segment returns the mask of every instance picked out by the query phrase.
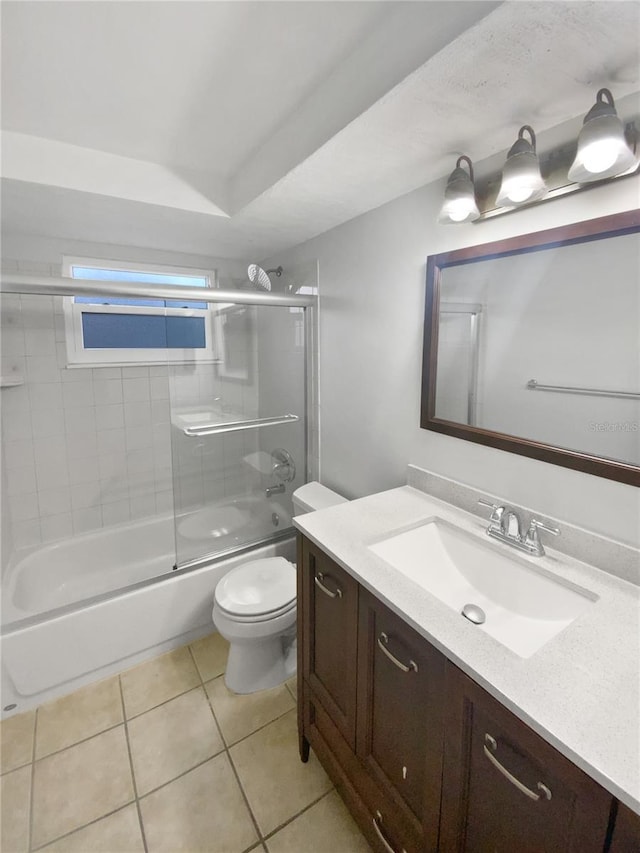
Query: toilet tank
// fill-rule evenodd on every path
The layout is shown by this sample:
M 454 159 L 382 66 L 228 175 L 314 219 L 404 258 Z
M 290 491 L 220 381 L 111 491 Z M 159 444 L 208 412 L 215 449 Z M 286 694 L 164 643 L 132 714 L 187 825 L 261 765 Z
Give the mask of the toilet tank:
M 316 481 L 312 481 L 300 487 L 293 492 L 292 499 L 294 516 L 330 507 L 347 501 L 347 499 Z

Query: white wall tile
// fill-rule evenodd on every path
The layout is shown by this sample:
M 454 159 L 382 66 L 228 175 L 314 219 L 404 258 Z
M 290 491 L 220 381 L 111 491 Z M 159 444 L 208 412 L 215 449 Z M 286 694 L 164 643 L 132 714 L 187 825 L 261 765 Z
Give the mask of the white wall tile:
M 29 382 L 61 382 L 60 372 L 56 360 L 48 356 L 26 356 L 26 375 Z
M 17 548 L 27 547 L 40 544 L 41 542 L 41 528 L 39 520 L 35 519 L 26 521 L 18 522 L 12 525 L 13 529 L 13 534 L 14 546 Z
M 97 433 L 97 439 L 98 455 L 102 456 L 113 454 L 119 454 L 124 456 L 127 448 L 125 437 L 125 431 L 122 429 L 114 429 L 112 430 L 104 430 Z
M 41 531 L 41 541 L 44 543 L 64 539 L 73 535 L 73 529 L 71 513 L 62 513 L 42 518 L 40 523 Z
M 62 488 L 44 489 L 38 491 L 38 500 L 41 517 L 54 515 L 70 511 L 71 509 L 71 497 L 69 487 Z
M 125 423 L 124 418 L 124 407 L 120 404 L 112 405 L 96 405 L 96 427 L 98 431 L 105 430 L 123 428 Z
M 123 403 L 123 381 L 119 378 L 101 378 L 93 380 L 95 403 L 101 405 L 106 405 Z
M 147 495 L 139 497 L 132 497 L 130 500 L 130 511 L 132 519 L 141 518 L 156 515 L 156 501 L 155 492 Z
M 95 432 L 94 434 L 67 435 L 67 454 L 69 459 L 79 459 L 98 456 L 97 439 Z
M 36 493 L 20 495 L 13 496 L 11 500 L 11 517 L 13 522 L 25 521 L 39 518 L 39 508 L 38 497 Z
M 35 463 L 33 445 L 32 440 L 20 440 L 18 441 L 7 441 L 5 444 L 5 465 L 7 470 L 13 470 L 26 467 L 34 467 Z
M 96 411 L 94 406 L 86 406 L 85 407 L 67 408 L 65 411 L 65 417 L 66 431 L 68 436 L 86 436 L 96 433 Z
M 74 485 L 84 483 L 99 482 L 100 478 L 100 474 L 97 457 L 90 458 L 68 459 L 68 468 L 69 484 Z
M 88 382 L 93 381 L 93 370 L 90 368 L 66 367 L 66 350 L 64 360 L 65 368 L 61 370 L 61 379 L 63 383 Z
M 131 518 L 128 498 L 120 501 L 102 505 L 103 526 L 108 526 L 128 522 Z
M 63 400 L 65 408 L 71 408 L 81 406 L 91 406 L 95 405 L 92 381 L 83 381 L 63 384 Z
M 150 402 L 129 402 L 124 404 L 125 424 L 127 428 L 131 427 L 142 426 L 151 427 L 151 406 Z
M 16 495 L 23 495 L 37 492 L 35 466 L 26 466 L 12 470 L 7 470 L 7 493 L 9 497 Z
M 150 400 L 149 378 L 124 378 L 122 382 L 123 398 L 125 402 L 140 402 Z
M 153 400 L 169 400 L 169 384 L 168 379 L 165 375 L 160 377 L 154 377 L 150 378 L 149 382 L 151 398 Z
M 64 456 L 48 458 L 37 463 L 36 474 L 38 490 L 51 489 L 69 485 L 69 473 L 66 453 Z
M 71 503 L 71 508 L 75 511 L 81 509 L 99 506 L 101 502 L 101 495 L 99 483 L 93 482 L 92 483 L 72 485 L 70 489 Z
M 63 409 L 62 385 L 59 383 L 40 383 L 30 382 L 28 388 L 31 408 L 32 412 L 41 409 Z
M 52 329 L 39 329 L 25 328 L 24 334 L 25 346 L 25 354 L 28 356 L 43 356 L 50 357 L 56 355 L 56 346 L 55 331 Z
M 73 534 L 78 534 L 102 527 L 102 512 L 100 508 L 88 508 L 72 512 Z

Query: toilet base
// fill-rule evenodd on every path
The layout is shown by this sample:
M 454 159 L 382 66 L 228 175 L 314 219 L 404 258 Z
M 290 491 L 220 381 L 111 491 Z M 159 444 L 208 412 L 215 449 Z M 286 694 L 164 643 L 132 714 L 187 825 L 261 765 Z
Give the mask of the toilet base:
M 292 671 L 291 655 L 283 650 L 283 643 L 287 640 L 280 635 L 272 639 L 263 639 L 258 643 L 231 642 L 224 681 L 230 691 L 240 694 L 247 694 L 275 687 L 281 684 L 293 675 L 296 670 L 294 658 Z

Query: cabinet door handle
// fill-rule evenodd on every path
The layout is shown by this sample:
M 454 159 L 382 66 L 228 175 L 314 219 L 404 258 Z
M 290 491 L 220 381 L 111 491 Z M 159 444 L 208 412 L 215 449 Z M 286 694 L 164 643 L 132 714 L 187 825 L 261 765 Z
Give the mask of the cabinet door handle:
M 512 784 L 520 791 L 532 800 L 539 801 L 543 795 L 547 800 L 551 800 L 552 796 L 551 790 L 547 786 L 540 782 L 537 783 L 537 788 L 540 793 L 537 793 L 526 786 L 508 771 L 497 759 L 493 754 L 497 748 L 497 741 L 489 734 L 485 732 L 484 754 L 499 772 Z
M 388 637 L 385 632 L 381 632 L 377 640 L 378 646 L 385 655 L 401 670 L 406 673 L 410 672 L 412 670 L 418 673 L 418 666 L 413 660 L 409 660 L 408 666 L 406 665 L 396 658 L 388 649 Z
M 387 853 L 397 853 L 391 845 L 390 845 L 382 831 L 381 827 L 382 823 L 382 816 L 380 812 L 376 810 L 376 814 L 372 821 L 375 832 L 381 841 Z M 402 849 L 401 853 L 406 853 L 405 849 Z
M 330 590 L 323 582 L 324 580 L 324 574 L 318 571 L 314 576 L 314 581 L 317 587 L 323 591 L 326 595 L 333 599 L 337 598 L 341 598 L 343 594 L 341 588 L 337 585 L 335 591 Z

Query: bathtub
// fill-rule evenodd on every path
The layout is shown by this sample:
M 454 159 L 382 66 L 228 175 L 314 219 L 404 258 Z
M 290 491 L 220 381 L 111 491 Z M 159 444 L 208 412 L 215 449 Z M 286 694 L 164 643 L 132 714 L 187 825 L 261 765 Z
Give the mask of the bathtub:
M 252 498 L 218 507 L 204 508 L 176 520 L 168 515 L 110 527 L 32 550 L 9 567 L 3 581 L 2 633 L 0 637 L 2 716 L 20 712 L 139 663 L 214 630 L 211 615 L 215 585 L 226 572 L 245 560 L 277 555 L 295 561 L 295 541 L 289 515 L 279 503 L 262 501 L 260 506 L 248 506 Z M 229 555 L 198 567 L 173 570 L 177 554 L 191 556 L 185 548 L 197 544 L 202 555 L 207 534 L 211 540 L 211 550 L 228 551 Z M 284 531 L 277 541 L 238 550 L 239 531 L 233 526 L 248 508 L 254 510 L 244 536 L 257 542 L 279 530 Z

